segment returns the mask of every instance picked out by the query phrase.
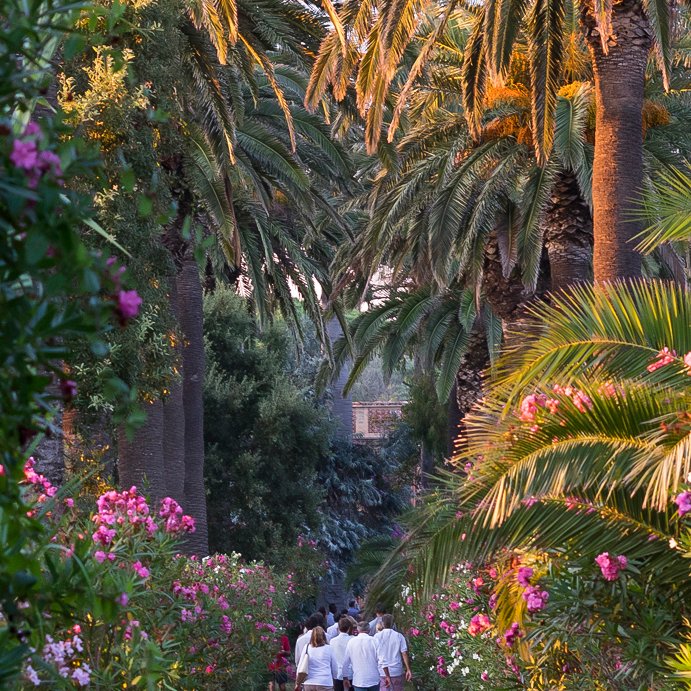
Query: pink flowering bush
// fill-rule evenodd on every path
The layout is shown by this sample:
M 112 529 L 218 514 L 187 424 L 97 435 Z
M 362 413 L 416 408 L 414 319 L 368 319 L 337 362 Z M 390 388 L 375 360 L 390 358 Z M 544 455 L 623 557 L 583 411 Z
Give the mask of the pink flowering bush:
M 423 600 L 407 585 L 394 611 L 399 630 L 406 634 L 414 677 L 419 688 L 455 691 L 462 689 L 518 688 L 520 672 L 509 641 L 503 641 L 504 631 L 498 631 L 496 625 L 496 598 L 493 594 L 497 576 L 496 569 L 474 569 L 468 564 L 455 565 L 445 588 L 439 590 L 428 600 Z
M 264 682 L 267 668 L 277 649 L 291 588 L 289 578 L 280 577 L 263 564 L 245 564 L 238 555 L 216 555 L 201 561 L 180 555 L 183 537 L 194 530 L 194 522 L 170 496 L 153 506 L 135 487 L 121 491 L 109 490 L 99 497 L 92 516 L 81 515 L 70 497 L 65 497 L 38 472 L 30 458 L 25 467 L 24 491 L 26 503 L 42 516 L 53 535 L 46 556 L 46 569 L 36 574 L 41 594 L 51 589 L 62 590 L 67 597 L 60 602 L 38 596 L 16 604 L 12 623 L 25 632 L 23 641 L 30 651 L 19 688 L 38 686 L 56 689 L 92 688 L 111 689 L 141 685 L 181 689 L 258 687 Z

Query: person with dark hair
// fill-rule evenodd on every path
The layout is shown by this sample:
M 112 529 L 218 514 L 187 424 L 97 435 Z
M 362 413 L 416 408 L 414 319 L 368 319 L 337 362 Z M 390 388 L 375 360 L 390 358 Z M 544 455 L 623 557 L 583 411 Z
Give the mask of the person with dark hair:
M 307 677 L 304 683 L 304 691 L 333 691 L 333 680 L 337 675 L 338 671 L 331 647 L 327 644 L 325 632 L 321 626 L 317 626 L 312 630 L 309 644 L 305 652 L 308 658 L 308 668 Z
M 360 608 L 357 605 L 355 600 L 351 600 L 348 605 L 347 614 L 352 617 L 356 619 L 358 618 L 361 612 Z
M 328 612 L 326 615 L 326 623 L 327 627 L 332 626 L 335 622 L 335 615 L 337 614 L 338 610 L 334 602 L 328 605 Z
M 344 683 L 344 688 L 348 689 L 352 685 L 355 691 L 379 691 L 380 683 L 376 645 L 373 638 L 367 634 L 369 630 L 369 625 L 366 621 L 358 623 L 359 635 L 355 636 L 348 642 L 342 667 L 342 671 Z
M 327 638 L 327 642 L 329 642 L 339 634 L 338 624 L 341 618 L 347 616 L 347 610 L 343 609 L 340 613 L 336 614 L 334 624 L 328 627 L 326 632 Z
M 318 627 L 324 628 L 325 623 L 324 618 L 320 612 L 314 612 L 306 621 L 304 627 L 304 631 L 302 635 L 298 637 L 295 647 L 295 662 L 296 670 L 299 665 L 301 658 L 307 647 L 310 641 L 312 630 Z
M 337 673 L 333 681 L 334 691 L 344 691 L 343 670 L 343 664 L 345 657 L 346 646 L 352 637 L 353 628 L 357 625 L 354 620 L 346 615 L 340 618 L 338 624 L 338 635 L 329 642 L 332 649 L 332 653 L 337 665 Z
M 384 614 L 381 621 L 382 625 L 382 630 L 375 634 L 374 639 L 378 656 L 378 665 L 380 677 L 380 688 L 392 691 L 403 691 L 405 682 L 412 680 L 412 673 L 410 667 L 405 637 L 394 629 L 394 617 L 390 614 Z
M 375 618 L 370 622 L 369 629 L 369 635 L 374 636 L 377 632 L 377 626 L 382 622 L 382 617 L 386 612 L 384 606 L 381 604 L 377 604 L 375 610 Z

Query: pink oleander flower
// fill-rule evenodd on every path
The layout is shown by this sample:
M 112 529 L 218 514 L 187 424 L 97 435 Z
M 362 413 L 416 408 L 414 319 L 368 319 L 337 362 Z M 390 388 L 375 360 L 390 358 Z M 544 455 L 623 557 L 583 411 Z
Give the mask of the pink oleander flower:
M 488 616 L 484 614 L 478 614 L 473 616 L 468 627 L 468 633 L 472 636 L 480 635 L 491 628 L 491 622 Z
M 15 139 L 13 143 L 12 151 L 10 155 L 10 160 L 16 167 L 30 172 L 36 168 L 38 161 L 38 152 L 36 140 L 27 140 Z
M 419 629 L 415 627 L 410 627 L 409 632 L 410 636 L 415 637 L 416 637 L 420 636 L 420 632 L 421 633 Z
M 543 394 L 531 394 L 526 396 L 521 403 L 519 411 L 519 419 L 524 422 L 535 422 L 539 408 L 544 408 L 547 400 L 547 397 Z
M 136 290 L 124 291 L 126 290 L 120 290 L 117 297 L 117 308 L 121 318 L 125 321 L 133 318 L 138 315 L 142 300 Z
M 532 568 L 528 567 L 519 567 L 517 574 L 517 581 L 521 586 L 525 588 L 530 586 L 530 580 L 534 573 Z
M 0 477 L 4 476 L 6 473 L 6 471 L 4 465 L 0 464 Z
M 687 371 L 691 376 L 691 351 L 684 355 L 683 362 L 687 369 Z
M 486 670 L 482 672 L 480 676 L 482 681 L 489 681 L 490 678 L 488 673 Z
M 150 576 L 150 572 L 140 561 L 136 561 L 132 566 L 133 570 L 136 572 L 139 577 L 145 580 Z
M 105 546 L 110 545 L 113 541 L 116 535 L 116 531 L 102 524 L 93 534 L 93 540 L 97 543 Z
M 687 513 L 691 513 L 691 491 L 687 490 L 679 494 L 674 500 L 678 507 L 678 513 L 680 517 L 684 517 Z
M 228 636 L 232 631 L 232 623 L 230 619 L 227 615 L 222 615 L 221 620 L 221 630 L 225 632 Z
M 508 630 L 504 633 L 503 637 L 503 641 L 507 647 L 512 647 L 516 640 L 517 640 L 523 636 L 523 634 L 520 630 L 520 625 L 515 621 Z
M 445 664 L 445 660 L 443 656 L 439 656 L 437 659 L 437 672 L 440 676 L 444 677 L 448 676 L 448 672 Z
M 676 355 L 676 351 L 670 351 L 668 347 L 665 347 L 659 351 L 654 362 L 647 366 L 647 371 L 651 373 L 662 367 L 663 367 L 673 362 Z
M 523 597 L 527 604 L 527 608 L 530 613 L 534 613 L 543 609 L 546 605 L 549 595 L 547 591 L 540 589 L 540 586 L 529 585 L 523 593 Z
M 460 608 L 460 604 L 456 601 L 453 601 L 449 603 L 449 606 L 452 611 L 455 611 L 459 609 Z
M 70 497 L 69 497 L 64 500 L 65 507 L 70 508 L 74 508 L 75 504 L 74 499 Z
M 617 580 L 620 571 L 625 569 L 627 567 L 628 561 L 626 557 L 622 555 L 618 556 L 612 556 L 607 552 L 598 555 L 595 559 L 595 561 L 600 568 L 603 576 L 607 581 L 613 581 Z
M 119 605 L 123 607 L 127 606 L 128 602 L 129 602 L 129 598 L 128 594 L 123 592 L 116 599 L 116 603 Z

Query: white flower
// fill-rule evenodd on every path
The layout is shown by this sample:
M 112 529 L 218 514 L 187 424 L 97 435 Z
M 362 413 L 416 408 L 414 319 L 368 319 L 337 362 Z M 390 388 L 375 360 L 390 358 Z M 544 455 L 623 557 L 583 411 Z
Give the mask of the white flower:
M 678 545 L 678 543 L 675 538 L 671 538 L 669 541 L 669 545 L 671 549 L 677 549 Z

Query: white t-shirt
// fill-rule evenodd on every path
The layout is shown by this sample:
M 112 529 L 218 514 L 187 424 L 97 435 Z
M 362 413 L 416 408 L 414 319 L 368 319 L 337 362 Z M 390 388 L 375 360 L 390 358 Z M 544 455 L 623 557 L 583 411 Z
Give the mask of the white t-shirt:
M 332 650 L 332 654 L 337 664 L 337 675 L 333 678 L 341 680 L 343 679 L 343 664 L 345 657 L 346 649 L 348 642 L 354 637 L 344 632 L 339 632 L 330 642 L 330 646 Z
M 296 641 L 295 650 L 295 664 L 296 670 L 299 665 L 300 661 L 303 654 L 309 643 L 311 636 L 311 631 L 307 631 L 299 636 Z
M 392 629 L 385 629 L 375 634 L 374 639 L 377 651 L 378 659 L 378 668 L 380 676 L 384 677 L 384 667 L 388 668 L 391 677 L 395 677 L 402 676 L 404 672 L 402 653 L 407 651 L 407 644 L 403 635 Z
M 352 679 L 352 685 L 356 687 L 370 687 L 380 684 L 376 647 L 373 637 L 362 633 L 351 638 L 346 647 L 346 652 L 342 667 L 343 677 Z
M 316 648 L 309 644 L 306 650 L 309 659 L 308 666 L 308 676 L 304 683 L 308 685 L 324 686 L 333 687 L 333 679 L 336 678 L 338 671 L 336 662 L 331 647 L 327 645 L 320 646 Z

